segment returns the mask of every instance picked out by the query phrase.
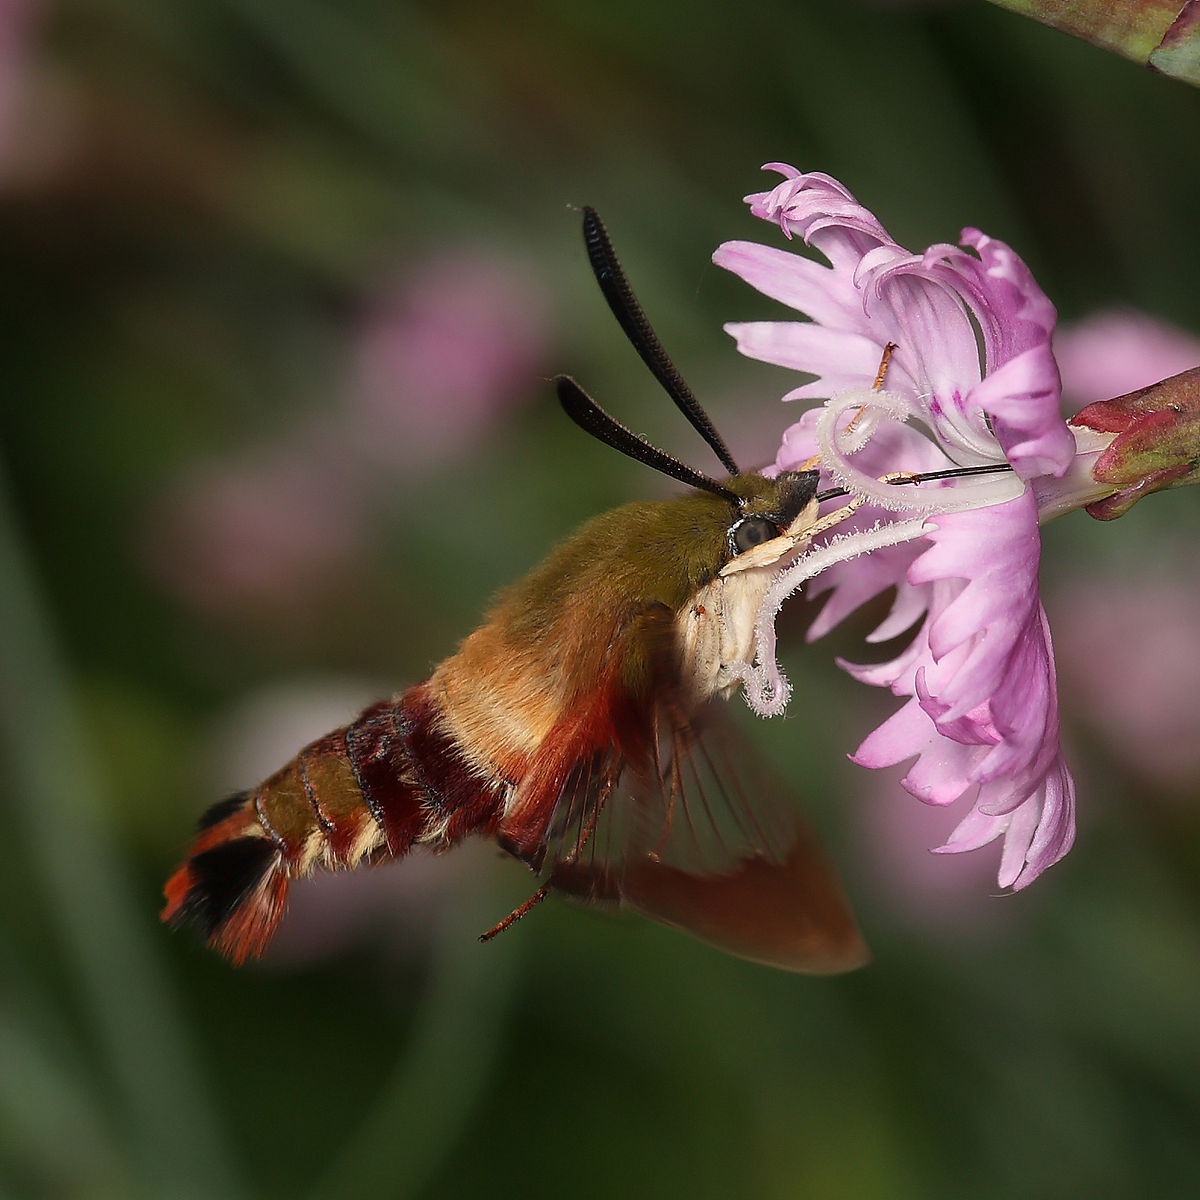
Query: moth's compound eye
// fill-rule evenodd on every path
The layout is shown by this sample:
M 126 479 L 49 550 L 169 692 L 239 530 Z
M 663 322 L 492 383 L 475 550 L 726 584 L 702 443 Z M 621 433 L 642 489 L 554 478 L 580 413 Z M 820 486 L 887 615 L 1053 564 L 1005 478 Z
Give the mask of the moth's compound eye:
M 731 530 L 731 541 L 737 553 L 741 553 L 779 536 L 780 532 L 777 526 L 765 517 L 757 516 L 748 516 L 739 521 Z

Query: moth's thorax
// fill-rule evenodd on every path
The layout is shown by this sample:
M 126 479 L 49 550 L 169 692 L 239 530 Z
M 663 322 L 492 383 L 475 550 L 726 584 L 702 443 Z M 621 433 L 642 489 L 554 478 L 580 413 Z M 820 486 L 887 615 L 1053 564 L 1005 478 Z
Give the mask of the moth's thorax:
M 684 703 L 698 704 L 730 690 L 738 679 L 732 669 L 751 655 L 757 609 L 780 564 L 796 550 L 796 539 L 778 538 L 773 561 L 768 543 L 753 550 L 764 563 L 731 573 L 730 529 L 743 514 L 778 510 L 780 495 L 796 484 L 746 475 L 728 481 L 746 500 L 740 508 L 719 496 L 696 491 L 674 500 L 624 506 L 593 519 L 560 545 L 534 571 L 500 595 L 481 626 L 435 672 L 430 683 L 443 708 L 443 726 L 481 777 L 518 781 L 549 739 L 569 735 L 585 743 L 589 720 L 602 730 L 604 705 L 612 703 L 650 704 L 654 688 L 670 687 Z

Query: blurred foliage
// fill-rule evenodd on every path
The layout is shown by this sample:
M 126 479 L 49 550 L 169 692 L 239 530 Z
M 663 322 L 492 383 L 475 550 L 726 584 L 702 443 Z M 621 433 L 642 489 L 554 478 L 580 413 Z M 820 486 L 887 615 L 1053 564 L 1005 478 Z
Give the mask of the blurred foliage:
M 473 938 L 526 895 L 528 877 L 483 849 L 381 871 L 364 892 L 337 878 L 303 889 L 275 956 L 239 972 L 156 924 L 159 889 L 199 811 L 381 692 L 417 680 L 472 627 L 489 595 L 591 511 L 663 488 L 652 475 L 578 436 L 552 404 L 547 376 L 568 369 L 639 431 L 699 462 L 699 450 L 624 343 L 590 282 L 571 205 L 597 206 L 659 331 L 740 456 L 767 460 L 782 427 L 783 373 L 737 359 L 720 323 L 770 314 L 772 307 L 707 262 L 722 239 L 771 236 L 739 204 L 773 158 L 837 175 L 909 246 L 952 239 L 970 223 L 1017 246 L 1068 322 L 1118 302 L 1196 330 L 1198 158 L 1179 152 L 1200 121 L 1197 92 L 986 5 L 765 1 L 759 4 L 312 0 L 15 0 L 5 6 L 0 123 L 0 333 L 4 346 L 0 785 L 10 856 L 0 882 L 0 1195 L 37 1198 L 655 1195 L 896 1198 L 1182 1194 L 1200 1175 L 1199 770 L 1168 790 L 1071 710 L 1085 684 L 1062 662 L 1063 707 L 1081 788 L 1080 840 L 1069 858 L 1019 898 L 990 898 L 992 858 L 928 859 L 947 826 L 885 779 L 853 770 L 843 758 L 890 706 L 837 673 L 832 652 L 861 654 L 853 637 L 804 649 L 798 605 L 789 674 L 802 686 L 787 721 L 753 728 L 764 752 L 802 786 L 854 893 L 876 962 L 846 979 L 796 979 L 727 959 L 664 929 L 548 905 L 486 948 Z M 513 312 L 532 332 L 514 377 L 448 442 L 420 424 L 429 364 L 397 396 L 369 393 L 363 332 L 394 311 L 401 348 L 419 313 L 426 268 L 450 258 L 512 275 Z M 1196 496 L 1166 493 L 1105 528 L 1078 514 L 1047 529 L 1045 578 L 1052 623 L 1072 621 L 1053 601 L 1101 564 L 1128 573 L 1195 555 Z M 447 373 L 476 346 L 443 327 Z

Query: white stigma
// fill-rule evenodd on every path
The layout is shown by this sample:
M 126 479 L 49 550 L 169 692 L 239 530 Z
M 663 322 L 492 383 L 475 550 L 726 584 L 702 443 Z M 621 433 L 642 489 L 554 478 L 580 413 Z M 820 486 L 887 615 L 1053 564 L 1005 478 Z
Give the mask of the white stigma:
M 906 424 L 912 410 L 901 394 L 865 388 L 843 393 L 827 402 L 817 424 L 817 441 L 822 467 L 849 494 L 848 509 L 868 506 L 899 514 L 909 514 L 893 520 L 881 519 L 869 528 L 836 534 L 810 548 L 771 582 L 756 616 L 754 661 L 741 663 L 733 670 L 744 685 L 747 703 L 761 717 L 781 715 L 786 709 L 792 688 L 777 663 L 775 621 L 783 602 L 807 581 L 832 566 L 877 550 L 918 539 L 935 527 L 937 515 L 987 507 L 1013 500 L 1025 491 L 1025 483 L 1011 470 L 985 476 L 930 481 L 922 484 L 887 482 L 851 463 L 851 456 L 864 450 L 886 421 Z M 939 445 L 948 470 L 964 465 L 951 459 L 944 446 Z M 998 466 L 1006 461 L 997 443 L 994 460 Z M 845 414 L 854 412 L 848 423 Z

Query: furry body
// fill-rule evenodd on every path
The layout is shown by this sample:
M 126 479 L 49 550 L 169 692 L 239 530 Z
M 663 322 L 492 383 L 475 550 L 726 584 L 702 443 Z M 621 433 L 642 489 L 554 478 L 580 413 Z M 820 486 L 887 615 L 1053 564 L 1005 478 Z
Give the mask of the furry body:
M 597 893 L 615 869 L 682 904 L 684 873 L 667 874 L 656 853 L 642 852 L 623 867 L 603 862 L 586 875 L 578 860 L 608 803 L 631 803 L 617 785 L 632 778 L 634 792 L 670 791 L 663 819 L 665 839 L 679 789 L 663 775 L 663 745 L 669 740 L 681 757 L 693 743 L 692 721 L 709 700 L 733 689 L 732 667 L 750 654 L 755 612 L 780 562 L 798 546 L 815 518 L 815 477 L 805 474 L 772 480 L 752 474 L 731 477 L 728 497 L 697 490 L 675 500 L 624 506 L 589 521 L 523 580 L 501 593 L 478 629 L 425 682 L 368 709 L 350 724 L 314 742 L 258 787 L 211 808 L 186 860 L 167 884 L 164 921 L 197 924 L 213 946 L 236 962 L 263 952 L 283 914 L 289 882 L 320 868 L 337 870 L 404 856 L 418 844 L 441 852 L 471 834 L 489 837 L 566 891 Z M 763 523 L 776 537 L 739 558 L 734 531 L 748 518 Z M 703 884 L 689 877 L 686 896 Z

